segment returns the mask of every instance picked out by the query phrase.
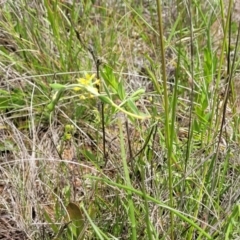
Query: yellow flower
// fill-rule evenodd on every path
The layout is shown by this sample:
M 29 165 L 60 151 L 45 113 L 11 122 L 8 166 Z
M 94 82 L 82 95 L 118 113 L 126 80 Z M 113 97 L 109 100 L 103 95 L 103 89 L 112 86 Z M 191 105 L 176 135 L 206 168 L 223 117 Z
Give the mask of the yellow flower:
M 85 74 L 85 78 L 80 78 L 77 80 L 80 84 L 85 85 L 91 85 L 93 78 L 94 80 L 95 74 L 89 75 L 90 74 Z
M 98 96 L 98 88 L 97 88 L 100 84 L 100 80 L 98 79 L 97 78 L 94 82 L 93 79 L 95 78 L 95 74 L 89 75 L 91 74 L 85 74 L 85 77 L 77 79 L 77 82 L 81 85 L 85 87 L 78 86 L 73 88 L 74 91 L 79 91 L 83 89 L 81 88 L 85 88 L 89 93 L 87 93 L 87 94 L 83 92 L 79 97 L 81 100 L 84 100 L 88 98 L 94 98 L 97 94 Z
M 76 91 L 80 91 L 82 89 L 79 87 L 74 87 L 73 90 Z
M 77 79 L 77 82 L 82 85 L 87 86 L 91 86 L 97 82 L 97 81 L 94 83 L 92 83 L 93 78 L 94 80 L 95 74 L 89 75 L 90 74 L 85 74 L 85 78 L 81 78 Z M 74 87 L 73 89 L 74 91 L 78 91 L 81 90 L 81 87 Z
M 90 81 L 89 83 L 88 79 L 82 78 L 80 78 L 76 81 L 79 81 L 77 82 L 83 85 L 89 85 Z
M 85 100 L 87 98 L 83 95 L 81 95 L 78 97 L 82 100 Z
M 88 81 L 92 81 L 94 79 L 95 75 L 96 74 L 88 75 L 90 74 L 85 74 L 85 77 Z
M 95 79 L 97 80 L 92 84 L 94 85 L 98 85 L 99 87 L 100 83 L 100 80 L 99 79 Z

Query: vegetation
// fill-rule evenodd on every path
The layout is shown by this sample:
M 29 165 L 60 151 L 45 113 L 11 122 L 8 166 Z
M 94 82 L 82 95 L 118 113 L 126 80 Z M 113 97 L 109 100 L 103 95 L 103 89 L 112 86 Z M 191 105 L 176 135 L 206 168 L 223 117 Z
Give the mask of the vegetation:
M 209 1 L 111 0 L 106 1 L 90 0 L 79 1 L 41 0 L 18 0 L 13 2 L 8 0 L 1 3 L 0 24 L 0 152 L 0 239 L 43 239 L 68 240 L 93 239 L 199 239 L 239 239 L 240 198 L 239 117 L 238 41 L 239 35 L 238 14 L 240 2 L 216 0 Z

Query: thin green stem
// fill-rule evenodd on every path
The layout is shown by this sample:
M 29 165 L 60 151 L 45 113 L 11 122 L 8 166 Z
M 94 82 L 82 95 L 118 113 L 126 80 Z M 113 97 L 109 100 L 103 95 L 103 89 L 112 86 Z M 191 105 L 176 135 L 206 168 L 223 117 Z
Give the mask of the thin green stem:
M 226 22 L 224 22 L 224 16 L 223 11 L 224 7 L 223 2 L 222 0 L 220 2 L 222 17 L 222 22 L 224 30 L 223 42 L 222 43 L 221 53 L 219 61 L 217 77 L 216 81 L 216 85 L 213 99 L 212 114 L 211 119 L 210 121 L 210 125 L 209 129 L 212 129 L 213 122 L 215 118 L 213 117 L 215 116 L 213 113 L 217 110 L 215 110 L 217 103 L 217 98 L 219 94 L 219 87 L 222 73 L 223 63 L 227 43 L 227 36 L 229 25 L 230 18 L 231 14 L 231 10 L 233 5 L 233 1 L 231 0 L 229 2 Z M 216 120 L 215 128 L 218 134 L 218 129 L 220 121 L 220 118 L 217 117 Z M 210 136 L 212 136 L 212 132 L 210 130 L 208 137 L 208 143 L 210 139 Z
M 168 101 L 167 80 L 166 70 L 165 53 L 165 49 L 163 32 L 162 13 L 161 1 L 160 0 L 156 0 L 157 2 L 158 21 L 159 31 L 159 37 L 161 56 L 161 61 L 162 73 L 163 81 L 164 97 L 164 101 L 165 121 L 165 131 L 166 147 L 168 151 L 168 175 L 169 193 L 170 207 L 173 207 L 173 189 L 172 184 L 173 186 L 172 179 L 172 151 L 170 140 L 169 112 Z M 170 212 L 170 221 L 171 227 L 170 231 L 171 239 L 173 240 L 174 238 L 174 216 L 173 212 Z
M 129 173 L 126 154 L 124 147 L 125 146 L 123 134 L 122 124 L 120 118 L 118 122 L 118 123 L 120 134 L 120 139 L 121 155 L 123 164 L 124 172 L 126 183 L 126 185 L 130 188 L 132 187 Z M 130 191 L 128 191 L 127 198 L 128 198 L 129 212 L 129 216 L 131 224 L 132 232 L 131 238 L 132 240 L 136 240 L 137 239 L 136 224 L 135 214 L 134 209 L 134 205 L 132 197 L 132 192 Z

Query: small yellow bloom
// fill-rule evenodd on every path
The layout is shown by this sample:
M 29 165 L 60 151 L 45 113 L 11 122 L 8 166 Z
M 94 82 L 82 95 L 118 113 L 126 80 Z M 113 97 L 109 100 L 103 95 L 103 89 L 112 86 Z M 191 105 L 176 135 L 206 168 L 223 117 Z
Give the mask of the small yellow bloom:
M 78 97 L 82 100 L 85 100 L 87 98 L 83 95 L 81 95 Z
M 100 85 L 100 80 L 98 79 L 92 84 L 96 85 Z
M 82 89 L 79 87 L 74 87 L 73 90 L 76 91 L 80 91 Z
M 85 79 L 86 79 L 90 82 L 95 78 L 95 74 L 89 75 L 90 74 L 85 74 Z
M 82 78 L 80 78 L 76 81 L 79 81 L 77 82 L 83 85 L 89 85 L 90 82 L 86 79 Z
M 78 82 L 83 85 L 91 85 L 92 83 L 93 78 L 94 80 L 95 74 L 89 75 L 90 74 L 85 74 L 85 78 L 81 78 L 77 79 Z
M 98 95 L 98 91 L 97 86 L 101 85 L 100 84 L 100 80 L 96 79 L 94 82 L 93 79 L 95 78 L 95 74 L 89 75 L 91 74 L 85 74 L 85 77 L 81 78 L 78 78 L 77 81 L 81 86 L 77 87 L 79 86 L 73 88 L 74 91 L 79 91 L 84 89 L 82 88 L 85 88 L 89 93 L 87 94 L 83 93 L 78 97 L 82 100 L 84 100 L 88 98 L 94 98 L 96 94 L 97 95 Z M 82 85 L 83 87 L 81 87 Z

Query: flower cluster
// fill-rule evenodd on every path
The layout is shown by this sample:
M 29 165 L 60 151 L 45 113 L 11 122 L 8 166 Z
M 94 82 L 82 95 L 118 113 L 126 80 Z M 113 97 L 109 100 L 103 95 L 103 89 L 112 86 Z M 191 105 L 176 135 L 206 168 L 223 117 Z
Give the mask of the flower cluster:
M 84 86 L 87 90 L 90 86 L 91 90 L 91 92 L 94 93 L 98 94 L 100 82 L 100 80 L 96 78 L 94 82 L 95 74 L 89 75 L 90 74 L 85 74 L 85 78 L 81 78 L 77 79 L 78 84 L 83 86 L 83 87 L 79 86 L 74 87 L 73 90 L 76 91 L 82 91 L 81 94 L 79 97 L 82 101 L 83 100 L 90 98 L 93 98 L 94 96 L 95 95 L 88 92 L 89 93 L 87 93 L 83 91 L 82 92 Z

